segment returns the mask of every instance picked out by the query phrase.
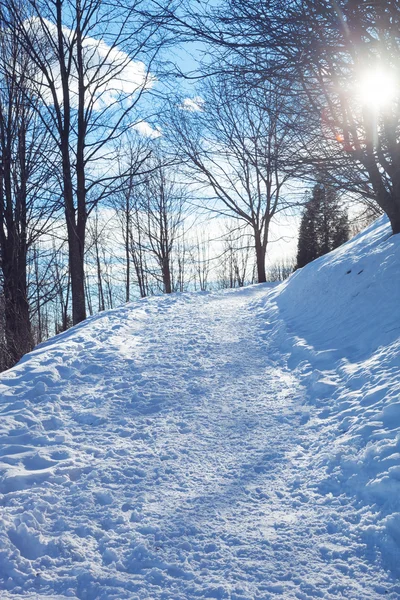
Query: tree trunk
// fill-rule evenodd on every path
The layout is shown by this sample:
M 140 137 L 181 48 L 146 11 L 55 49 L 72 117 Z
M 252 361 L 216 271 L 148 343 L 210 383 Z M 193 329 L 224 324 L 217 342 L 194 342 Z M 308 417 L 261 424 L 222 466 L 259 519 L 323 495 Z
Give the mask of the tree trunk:
M 162 273 L 164 288 L 164 292 L 168 294 L 172 293 L 172 289 L 171 274 L 170 270 L 169 257 L 165 257 L 162 261 Z
M 260 233 L 257 231 L 255 231 L 255 245 L 256 259 L 257 275 L 258 283 L 266 283 L 266 272 L 265 265 L 266 251 L 266 247 L 262 244 L 261 239 Z
M 393 199 L 390 203 L 382 203 L 378 202 L 383 209 L 386 213 L 389 219 L 391 226 L 393 234 L 397 234 L 400 233 L 400 199 L 396 203 Z
M 85 320 L 86 314 L 84 264 L 84 253 L 86 218 L 85 195 L 84 162 L 83 156 L 85 135 L 85 125 L 82 121 L 84 106 L 84 87 L 82 83 L 82 56 L 80 22 L 80 6 L 77 7 L 77 23 L 76 30 L 78 38 L 77 47 L 78 85 L 78 118 L 76 170 L 77 188 L 77 208 L 75 212 L 72 170 L 70 156 L 71 110 L 69 84 L 68 61 L 65 55 L 65 44 L 62 15 L 63 4 L 61 0 L 57 0 L 56 4 L 58 45 L 60 74 L 62 89 L 63 106 L 58 108 L 60 120 L 59 129 L 63 176 L 63 190 L 68 237 L 69 259 L 69 268 L 71 279 L 72 313 L 73 325 Z
M 98 281 L 97 285 L 98 289 L 98 302 L 99 312 L 104 311 L 105 309 L 105 303 L 104 296 L 102 279 L 101 260 L 99 252 L 98 243 L 98 238 L 97 221 L 96 224 L 95 237 L 94 248 L 95 246 L 96 259 L 97 275 Z
M 92 300 L 90 290 L 90 283 L 88 275 L 86 273 L 85 278 L 85 294 L 87 305 L 89 311 L 89 315 L 92 316 L 93 315 L 93 311 Z
M 24 262 L 23 257 L 19 257 L 19 261 L 13 261 L 14 265 L 9 265 L 9 268 L 3 268 L 3 283 L 5 306 L 5 332 L 8 354 L 9 355 L 8 366 L 12 366 L 26 353 L 32 350 L 33 346 L 33 340 L 31 331 L 29 311 L 29 306 L 27 298 L 26 279 L 26 268 Z
M 83 248 L 77 235 L 75 228 L 68 227 L 69 266 L 71 281 L 72 311 L 72 317 L 74 325 L 86 319 L 85 285 L 84 284 L 85 279 L 84 274 L 84 261 Z M 75 231 L 70 231 L 71 228 Z
M 130 235 L 130 208 L 129 197 L 130 196 L 126 195 L 125 202 L 125 252 L 126 270 L 125 293 L 125 299 L 126 303 L 130 302 L 130 249 L 129 245 Z
M 85 285 L 84 264 L 85 226 L 86 228 L 85 216 L 82 212 L 82 207 L 78 207 L 78 216 L 76 224 L 71 168 L 69 154 L 68 136 L 65 132 L 62 139 L 61 148 L 63 160 L 63 190 L 68 238 L 69 262 L 69 269 L 71 280 L 72 312 L 73 325 L 74 325 L 86 319 Z
M 6 130 L 4 115 L 1 115 L 0 124 L 1 171 L 0 180 L 0 234 L 1 268 L 3 276 L 5 335 L 7 350 L 6 366 L 11 367 L 26 353 L 33 349 L 33 340 L 31 330 L 27 289 L 27 232 L 25 155 L 20 155 L 21 163 L 16 166 L 13 162 L 10 142 L 13 132 L 9 122 Z M 24 141 L 25 131 L 23 118 L 21 117 L 18 144 L 19 153 L 25 148 Z M 15 193 L 16 173 L 20 174 L 19 187 Z
M 400 175 L 397 171 L 392 178 L 393 188 L 392 192 L 388 191 L 383 181 L 383 177 L 377 165 L 371 148 L 369 147 L 365 157 L 364 158 L 363 163 L 368 172 L 373 189 L 376 195 L 376 200 L 381 209 L 385 212 L 389 219 L 392 229 L 393 234 L 400 233 Z

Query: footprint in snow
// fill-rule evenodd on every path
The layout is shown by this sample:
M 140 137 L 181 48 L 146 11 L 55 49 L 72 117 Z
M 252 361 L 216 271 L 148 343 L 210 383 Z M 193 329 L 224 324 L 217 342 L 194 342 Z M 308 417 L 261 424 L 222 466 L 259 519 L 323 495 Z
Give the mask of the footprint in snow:
M 27 471 L 31 471 L 44 470 L 58 465 L 58 461 L 51 460 L 38 454 L 36 454 L 25 457 L 22 462 L 24 466 Z

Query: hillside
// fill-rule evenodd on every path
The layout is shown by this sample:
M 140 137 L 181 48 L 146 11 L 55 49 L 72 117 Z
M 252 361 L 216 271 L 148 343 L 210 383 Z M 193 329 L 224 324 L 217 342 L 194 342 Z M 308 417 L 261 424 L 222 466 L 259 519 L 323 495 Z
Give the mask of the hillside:
M 345 246 L 305 267 L 280 286 L 256 286 L 236 291 L 190 294 L 146 299 L 97 316 L 40 346 L 0 378 L 0 598 L 154 599 L 175 600 L 206 598 L 245 600 L 334 598 L 368 600 L 400 598 L 400 236 L 390 236 L 388 224 L 382 219 Z

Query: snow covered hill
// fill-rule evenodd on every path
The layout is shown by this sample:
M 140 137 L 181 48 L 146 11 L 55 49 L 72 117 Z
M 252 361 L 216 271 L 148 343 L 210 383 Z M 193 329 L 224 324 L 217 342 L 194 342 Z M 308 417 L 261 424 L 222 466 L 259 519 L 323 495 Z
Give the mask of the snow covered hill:
M 400 598 L 400 236 L 390 236 L 387 223 L 383 219 L 342 248 L 295 273 L 288 281 L 278 287 L 256 286 L 242 290 L 146 299 L 100 315 L 38 347 L 14 368 L 0 376 L 0 598 L 156 599 L 171 600 L 206 598 L 245 600 L 334 598 L 357 599 Z

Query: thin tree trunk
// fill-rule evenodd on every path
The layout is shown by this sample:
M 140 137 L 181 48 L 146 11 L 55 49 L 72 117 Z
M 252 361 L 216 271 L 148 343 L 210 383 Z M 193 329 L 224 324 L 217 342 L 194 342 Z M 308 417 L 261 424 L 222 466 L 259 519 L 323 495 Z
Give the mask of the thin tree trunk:
M 130 300 L 130 250 L 129 245 L 130 234 L 129 236 L 130 228 L 130 213 L 129 198 L 127 195 L 126 199 L 125 212 L 125 249 L 126 271 L 126 286 L 125 301 L 128 303 Z
M 98 304 L 100 312 L 105 310 L 105 301 L 104 296 L 102 279 L 101 262 L 98 245 L 98 239 L 97 222 L 96 225 L 96 229 L 95 234 L 96 238 L 94 243 L 95 247 L 96 257 L 96 263 L 98 283 L 97 288 L 98 286 Z

